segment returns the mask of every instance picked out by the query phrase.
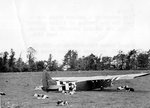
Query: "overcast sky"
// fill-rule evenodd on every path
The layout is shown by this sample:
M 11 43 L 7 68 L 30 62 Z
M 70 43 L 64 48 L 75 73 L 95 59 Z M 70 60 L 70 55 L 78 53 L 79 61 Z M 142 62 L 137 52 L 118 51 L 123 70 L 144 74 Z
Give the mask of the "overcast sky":
M 0 52 L 9 51 L 12 47 L 16 53 L 16 58 L 22 51 L 22 57 L 26 58 L 25 57 L 27 47 L 33 47 L 37 52 L 36 56 L 38 60 L 48 59 L 49 54 L 51 53 L 54 59 L 61 61 L 66 52 L 70 49 L 77 50 L 79 55 L 79 57 L 93 53 L 98 56 L 102 54 L 103 56 L 105 55 L 112 56 L 118 53 L 119 50 L 126 52 L 132 49 L 139 49 L 146 50 L 150 49 L 150 44 L 149 40 L 150 32 L 150 0 L 87 0 L 0 0 Z

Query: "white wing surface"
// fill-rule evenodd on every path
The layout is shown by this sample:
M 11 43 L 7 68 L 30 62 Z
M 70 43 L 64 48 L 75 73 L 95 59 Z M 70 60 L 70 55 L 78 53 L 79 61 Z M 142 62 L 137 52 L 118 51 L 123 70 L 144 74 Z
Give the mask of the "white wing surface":
M 61 81 L 70 82 L 80 82 L 85 81 L 100 80 L 108 80 L 108 79 L 112 81 L 117 80 L 127 79 L 125 80 L 130 79 L 132 79 L 145 76 L 150 75 L 150 73 L 136 73 L 138 74 L 133 74 L 119 75 L 113 75 L 103 76 L 99 76 L 85 77 L 54 77 L 53 80 Z

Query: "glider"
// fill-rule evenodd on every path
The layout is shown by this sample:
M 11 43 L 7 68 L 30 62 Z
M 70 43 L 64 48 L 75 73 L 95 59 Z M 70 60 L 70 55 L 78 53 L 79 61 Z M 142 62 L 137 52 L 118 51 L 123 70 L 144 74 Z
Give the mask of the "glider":
M 99 89 L 103 90 L 104 88 L 111 87 L 114 81 L 124 79 L 132 79 L 145 76 L 150 75 L 150 73 L 140 73 L 134 74 L 118 75 L 114 75 L 100 76 L 84 77 L 53 77 L 53 78 L 49 76 L 51 75 L 46 72 L 43 72 L 42 78 L 43 90 L 50 91 L 56 91 L 54 90 L 60 91 L 64 91 L 62 90 L 66 91 L 72 89 L 77 91 L 80 90 L 88 90 Z

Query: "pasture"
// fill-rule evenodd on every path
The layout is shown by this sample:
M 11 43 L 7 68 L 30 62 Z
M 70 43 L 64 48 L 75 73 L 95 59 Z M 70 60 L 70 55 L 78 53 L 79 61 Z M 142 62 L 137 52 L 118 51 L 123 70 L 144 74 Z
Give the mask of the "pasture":
M 147 76 L 138 78 L 131 80 L 121 80 L 114 82 L 114 86 L 110 88 L 108 88 L 103 91 L 96 90 L 90 91 L 77 91 L 76 94 L 71 95 L 67 95 L 57 92 L 52 92 L 36 91 L 33 89 L 37 86 L 41 85 L 42 72 L 28 72 L 24 73 L 0 73 L 0 91 L 4 92 L 7 94 L 3 96 L 1 96 L 1 104 L 2 108 L 6 108 L 9 106 L 13 106 L 13 108 L 56 108 L 60 107 L 65 108 L 150 108 L 150 76 Z M 150 71 L 139 70 L 131 71 L 109 71 L 106 70 L 102 71 L 86 71 L 82 72 L 78 71 L 54 72 L 51 73 L 52 77 L 63 77 L 61 76 L 67 77 L 72 76 L 76 77 L 81 76 L 86 76 L 107 75 L 127 74 L 131 73 L 148 72 Z M 116 89 L 117 87 L 122 85 L 126 85 L 126 84 L 134 88 L 136 92 L 132 92 L 118 91 Z M 33 95 L 36 93 L 45 94 L 49 96 L 49 98 L 44 100 L 36 99 Z M 59 99 L 68 101 L 69 105 L 65 106 L 56 106 L 56 103 Z

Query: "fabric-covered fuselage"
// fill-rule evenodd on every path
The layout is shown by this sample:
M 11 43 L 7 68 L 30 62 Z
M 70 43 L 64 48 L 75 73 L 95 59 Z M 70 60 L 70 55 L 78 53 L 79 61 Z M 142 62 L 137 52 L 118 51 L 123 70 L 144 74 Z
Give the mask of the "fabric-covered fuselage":
M 63 81 L 59 82 L 57 80 L 57 84 L 60 85 L 61 85 L 59 89 L 59 91 L 65 90 L 69 90 L 71 86 L 72 85 L 74 89 L 74 90 L 79 91 L 87 90 L 102 89 L 108 87 L 110 87 L 112 85 L 111 80 L 91 80 L 93 81 L 88 81 L 74 82 L 61 82 Z
M 76 85 L 76 90 L 88 90 L 101 89 L 108 87 L 111 87 L 112 85 L 112 84 L 111 80 L 91 80 L 93 81 L 89 81 L 77 82 Z

